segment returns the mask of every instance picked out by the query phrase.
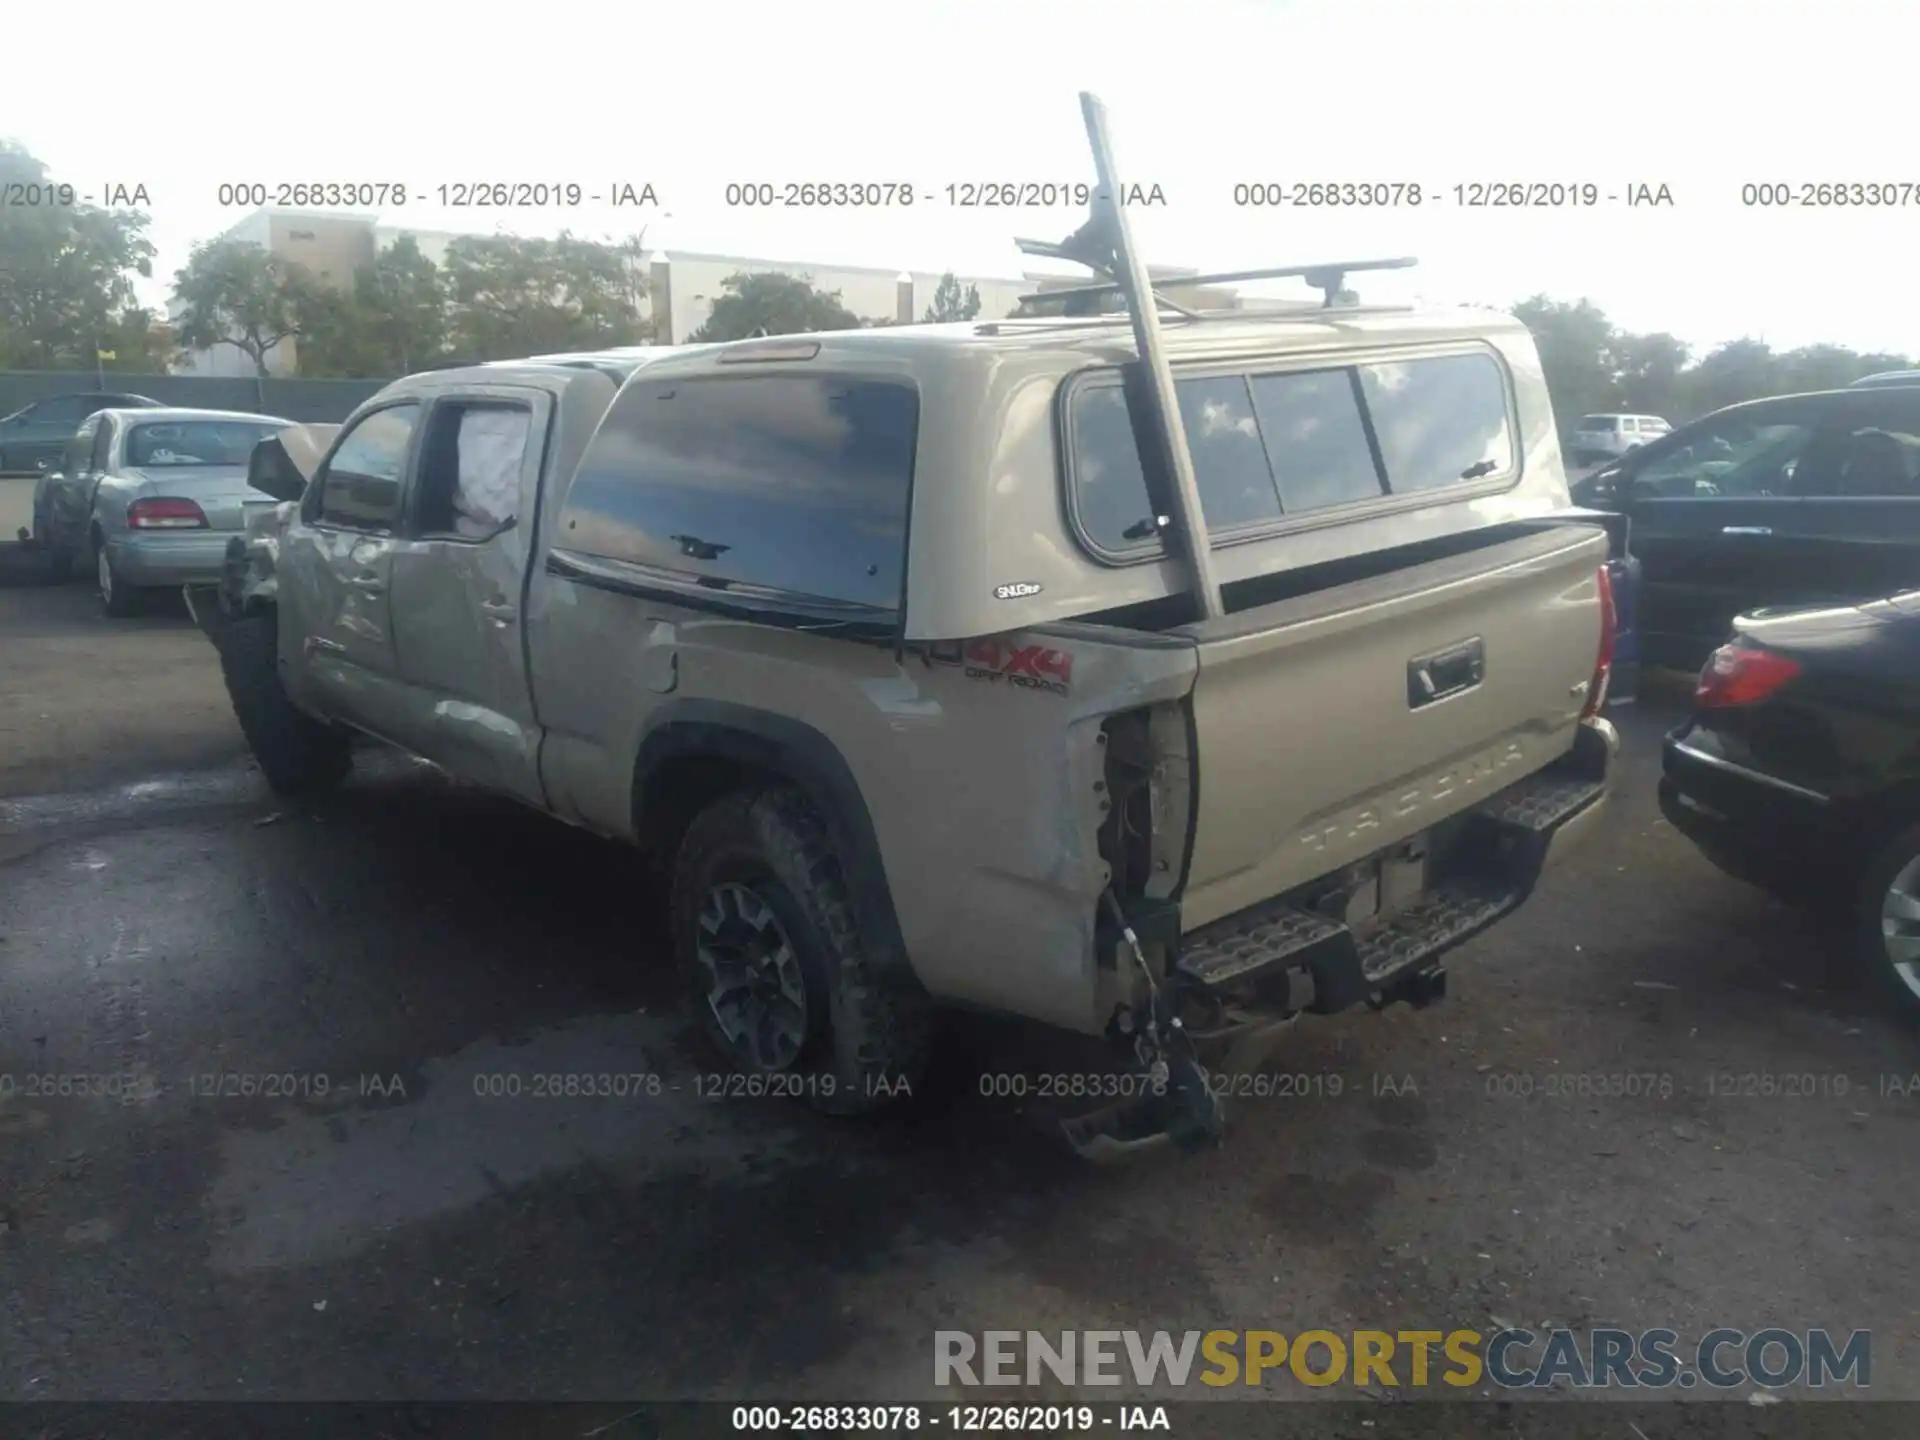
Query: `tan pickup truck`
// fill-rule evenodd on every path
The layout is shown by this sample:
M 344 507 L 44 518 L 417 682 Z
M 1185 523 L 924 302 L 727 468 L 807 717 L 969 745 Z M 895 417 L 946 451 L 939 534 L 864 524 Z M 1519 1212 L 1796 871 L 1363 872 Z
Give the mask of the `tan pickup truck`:
M 1343 284 L 1366 264 L 1309 268 L 1328 303 L 1280 312 L 1197 313 L 1150 295 L 1117 207 L 1097 204 L 1092 224 L 1051 253 L 1093 259 L 1085 314 L 854 331 L 429 372 L 394 383 L 349 418 L 301 491 L 235 544 L 222 592 L 194 597 L 219 646 L 237 713 L 271 784 L 303 792 L 345 777 L 352 731 L 375 736 L 572 824 L 642 846 L 657 861 L 680 960 L 711 1038 L 738 1065 L 837 1111 L 869 1109 L 920 1072 L 938 1004 L 989 1007 L 1116 1041 L 1128 1100 L 1068 1125 L 1071 1141 L 1092 1155 L 1219 1131 L 1218 1068 L 1253 1065 L 1298 1014 L 1440 997 L 1445 951 L 1520 905 L 1549 857 L 1599 813 L 1616 741 L 1600 710 L 1612 637 L 1605 534 L 1570 510 L 1552 413 L 1532 340 L 1510 316 L 1356 304 Z

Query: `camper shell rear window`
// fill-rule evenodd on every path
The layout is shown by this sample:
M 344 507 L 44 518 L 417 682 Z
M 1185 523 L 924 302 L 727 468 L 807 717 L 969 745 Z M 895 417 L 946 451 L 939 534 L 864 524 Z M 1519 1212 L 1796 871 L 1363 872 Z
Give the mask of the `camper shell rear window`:
M 1412 495 L 1428 500 L 1456 487 L 1477 492 L 1505 488 L 1518 474 L 1516 426 L 1507 371 L 1491 352 L 1476 350 L 1404 359 L 1379 358 L 1333 366 L 1287 369 L 1242 366 L 1176 374 L 1176 389 L 1208 530 L 1216 546 L 1333 518 L 1332 512 L 1381 509 Z M 1081 542 L 1096 556 L 1121 563 L 1161 554 L 1160 520 L 1171 512 L 1165 495 L 1150 499 L 1131 394 L 1141 377 L 1104 369 L 1077 377 L 1065 388 L 1063 429 L 1069 510 Z

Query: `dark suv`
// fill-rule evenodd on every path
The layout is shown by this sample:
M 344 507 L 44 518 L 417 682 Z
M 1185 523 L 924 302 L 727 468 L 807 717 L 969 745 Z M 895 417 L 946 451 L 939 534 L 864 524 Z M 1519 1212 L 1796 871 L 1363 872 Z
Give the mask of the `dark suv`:
M 1571 487 L 1575 504 L 1626 512 L 1630 523 L 1629 548 L 1642 564 L 1638 625 L 1641 660 L 1646 664 L 1696 670 L 1726 638 L 1735 615 L 1764 606 L 1855 601 L 1910 589 L 1920 577 L 1920 385 L 1886 385 L 1753 400 L 1705 416 L 1585 477 Z
M 54 464 L 85 418 L 99 410 L 157 407 L 163 402 L 131 393 L 94 391 L 45 397 L 0 420 L 0 473 L 42 471 Z

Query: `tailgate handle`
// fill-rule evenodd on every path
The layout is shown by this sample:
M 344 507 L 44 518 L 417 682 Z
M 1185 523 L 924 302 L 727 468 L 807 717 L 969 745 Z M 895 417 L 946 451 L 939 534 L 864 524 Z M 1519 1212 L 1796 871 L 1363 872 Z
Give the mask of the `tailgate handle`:
M 1408 661 L 1408 702 L 1410 708 L 1417 709 L 1476 687 L 1483 681 L 1485 673 L 1484 640 L 1476 636 L 1434 654 Z

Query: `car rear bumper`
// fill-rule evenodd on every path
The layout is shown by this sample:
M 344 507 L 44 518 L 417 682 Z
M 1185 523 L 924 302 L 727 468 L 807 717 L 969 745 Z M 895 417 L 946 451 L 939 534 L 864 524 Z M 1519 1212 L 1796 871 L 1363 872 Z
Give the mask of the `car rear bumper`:
M 169 586 L 219 581 L 230 532 L 208 530 L 185 532 L 158 531 L 118 535 L 109 540 L 109 551 L 123 583 L 136 586 Z
M 1662 815 L 1712 862 L 1730 875 L 1770 890 L 1807 890 L 1827 885 L 1849 868 L 1850 828 L 1829 797 L 1729 761 L 1691 735 L 1691 723 L 1672 732 L 1664 739 L 1658 797 Z
M 1328 913 L 1324 897 L 1310 905 L 1293 896 L 1264 903 L 1180 937 L 1179 971 L 1188 981 L 1258 1009 L 1262 1001 L 1329 1014 L 1364 1002 L 1377 1008 L 1402 1000 L 1421 1006 L 1445 995 L 1444 954 L 1520 907 L 1548 866 L 1558 864 L 1595 832 L 1604 809 L 1620 744 L 1614 727 L 1602 718 L 1583 721 L 1572 750 L 1559 761 L 1498 793 L 1426 836 L 1424 884 L 1402 907 L 1352 926 Z M 1384 895 L 1390 881 L 1385 861 L 1374 883 Z

